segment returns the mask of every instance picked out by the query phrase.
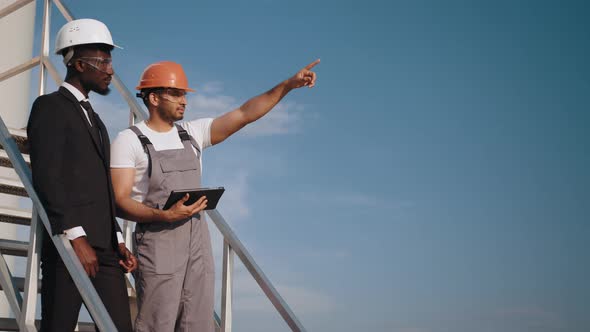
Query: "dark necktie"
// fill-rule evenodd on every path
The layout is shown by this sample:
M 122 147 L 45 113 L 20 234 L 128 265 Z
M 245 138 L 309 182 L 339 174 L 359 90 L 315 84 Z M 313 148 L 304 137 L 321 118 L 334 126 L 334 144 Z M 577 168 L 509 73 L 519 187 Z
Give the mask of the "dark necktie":
M 91 126 L 90 130 L 95 139 L 102 145 L 102 143 L 99 130 L 93 109 L 89 101 L 83 100 L 84 101 L 80 101 L 81 106 L 86 110 L 88 114 L 88 118 L 90 119 Z
M 94 127 L 95 126 L 95 122 L 94 113 L 93 109 L 89 101 L 85 100 L 81 101 L 80 102 L 81 106 L 87 111 L 88 117 L 92 126 Z

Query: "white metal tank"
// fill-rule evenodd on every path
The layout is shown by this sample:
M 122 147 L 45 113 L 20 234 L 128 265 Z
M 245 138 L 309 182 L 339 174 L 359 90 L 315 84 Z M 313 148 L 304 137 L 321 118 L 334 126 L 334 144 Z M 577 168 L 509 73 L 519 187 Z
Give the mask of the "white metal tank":
M 9 69 L 32 59 L 34 34 L 36 1 L 34 1 L 0 19 L 0 48 L 2 52 L 0 56 L 0 72 L 4 72 Z M 26 125 L 31 105 L 31 71 L 26 71 L 0 83 L 0 99 L 2 103 L 0 110 L 0 115 L 9 129 L 23 129 Z M 17 226 L 4 223 L 0 223 L 0 233 L 2 238 L 9 239 L 17 239 Z M 0 207 L 18 207 L 24 202 L 15 196 L 0 195 Z M 7 317 L 12 315 L 3 292 L 0 292 L 0 317 Z M 0 11 L 16 2 L 15 0 L 0 0 Z M 15 259 L 9 256 L 5 256 L 10 269 L 15 270 Z M 10 175 L 14 176 L 13 170 L 1 167 L 0 176 Z M 16 267 L 17 272 L 22 270 Z

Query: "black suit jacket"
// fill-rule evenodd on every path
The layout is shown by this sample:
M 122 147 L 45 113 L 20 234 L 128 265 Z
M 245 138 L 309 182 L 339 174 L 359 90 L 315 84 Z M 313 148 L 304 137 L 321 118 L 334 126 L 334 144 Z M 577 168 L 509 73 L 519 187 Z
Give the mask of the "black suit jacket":
M 53 234 L 58 234 L 73 227 L 82 226 L 86 233 L 90 245 L 97 248 L 113 247 L 117 243 L 115 231 L 121 231 L 115 217 L 115 203 L 110 174 L 110 145 L 107 130 L 97 114 L 94 121 L 100 130 L 103 142 L 95 139 L 91 133 L 91 128 L 77 99 L 65 87 L 60 87 L 58 91 L 37 98 L 33 104 L 27 127 L 31 161 L 33 184 L 48 214 Z

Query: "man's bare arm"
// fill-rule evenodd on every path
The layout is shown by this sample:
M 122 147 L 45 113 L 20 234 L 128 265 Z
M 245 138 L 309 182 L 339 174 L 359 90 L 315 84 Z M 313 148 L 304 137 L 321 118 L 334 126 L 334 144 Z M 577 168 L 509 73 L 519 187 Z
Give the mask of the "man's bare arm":
M 214 119 L 211 128 L 211 143 L 214 145 L 223 141 L 248 124 L 257 120 L 269 112 L 286 95 L 292 90 L 298 88 L 305 86 L 312 87 L 315 85 L 316 73 L 310 70 L 321 61 L 318 59 L 302 69 L 292 77 L 280 83 L 270 90 L 262 94 L 252 98 L 238 108 Z
M 111 173 L 115 198 L 117 205 L 119 217 L 141 223 L 158 221 L 159 222 L 172 222 L 190 217 L 202 210 L 206 207 L 207 201 L 204 196 L 191 205 L 185 207 L 184 202 L 190 198 L 188 194 L 168 210 L 161 210 L 153 208 L 136 201 L 131 198 L 131 194 L 135 179 L 135 168 L 112 168 Z

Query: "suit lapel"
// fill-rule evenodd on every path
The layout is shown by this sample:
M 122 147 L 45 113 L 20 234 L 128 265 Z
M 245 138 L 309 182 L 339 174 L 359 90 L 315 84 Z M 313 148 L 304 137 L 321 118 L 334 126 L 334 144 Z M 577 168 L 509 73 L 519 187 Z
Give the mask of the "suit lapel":
M 93 134 L 93 130 L 88 121 L 85 114 L 82 110 L 79 101 L 75 97 L 75 96 L 70 93 L 69 90 L 61 86 L 58 91 L 63 95 L 71 102 L 73 103 L 74 109 L 77 114 L 79 118 L 83 123 L 87 130 L 93 142 L 96 149 L 100 156 L 104 161 L 105 157 L 102 145 L 100 141 L 100 137 Z M 106 133 L 106 129 L 101 132 Z M 101 121 L 102 126 L 104 127 L 104 123 L 103 125 Z M 103 129 L 99 127 L 101 130 Z M 98 123 L 98 121 L 95 122 Z

